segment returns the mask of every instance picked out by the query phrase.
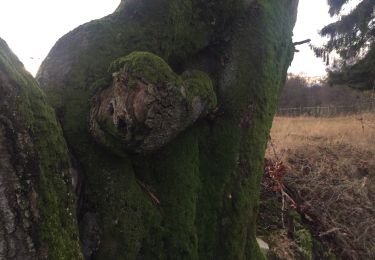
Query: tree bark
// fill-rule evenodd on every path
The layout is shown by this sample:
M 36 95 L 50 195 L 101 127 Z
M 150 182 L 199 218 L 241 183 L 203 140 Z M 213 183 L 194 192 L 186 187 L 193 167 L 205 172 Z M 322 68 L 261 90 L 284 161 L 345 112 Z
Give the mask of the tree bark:
M 39 70 L 37 79 L 55 111 L 62 126 L 64 136 L 84 182 L 79 195 L 79 209 L 78 218 L 81 249 L 86 259 L 263 259 L 255 240 L 255 225 L 258 203 L 259 183 L 262 173 L 264 151 L 278 97 L 294 52 L 294 46 L 291 38 L 298 4 L 298 0 L 222 0 L 218 1 L 204 0 L 130 0 L 122 2 L 112 15 L 80 26 L 60 39 L 53 48 Z M 50 259 L 76 259 L 80 257 L 79 252 L 73 257 L 63 250 L 65 243 L 76 243 L 72 237 L 61 239 L 62 246 L 54 246 L 61 255 L 55 258 L 48 252 Z M 56 157 L 44 154 L 46 164 L 59 157 L 66 161 L 58 166 L 69 166 L 68 150 L 61 144 L 56 148 L 63 156 Z M 44 127 L 45 120 L 35 117 L 38 126 Z M 56 124 L 55 138 L 63 140 Z M 37 229 L 45 223 L 35 223 Z M 47 176 L 45 181 L 52 181 L 51 176 Z M 8 160 L 2 154 L 0 160 Z
M 75 206 L 74 185 L 76 181 L 72 179 L 74 175 L 70 162 L 67 147 L 53 110 L 47 103 L 38 85 L 31 75 L 24 70 L 23 66 L 11 51 L 4 41 L 0 38 L 0 259 L 82 259 Z

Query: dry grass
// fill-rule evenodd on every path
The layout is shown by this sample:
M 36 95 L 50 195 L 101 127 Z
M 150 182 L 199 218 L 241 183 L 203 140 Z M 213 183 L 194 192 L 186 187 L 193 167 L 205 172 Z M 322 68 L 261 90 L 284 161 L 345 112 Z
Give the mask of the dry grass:
M 282 160 L 289 171 L 284 180 L 285 184 L 291 195 L 298 203 L 298 210 L 307 222 L 310 222 L 314 235 L 327 243 L 335 252 L 339 259 L 375 259 L 375 114 L 364 114 L 348 117 L 326 118 L 301 117 L 297 118 L 275 118 L 271 134 L 273 147 L 269 147 L 266 157 L 274 161 Z
M 299 257 L 295 254 L 298 250 L 298 245 L 283 232 L 275 232 L 270 238 L 269 242 L 271 251 L 270 256 L 271 254 L 273 259 L 284 260 L 296 259 Z
M 325 145 L 334 146 L 341 145 L 350 146 L 358 150 L 375 153 L 375 114 L 362 114 L 364 115 L 349 116 L 345 117 L 327 118 L 302 117 L 290 118 L 276 117 L 274 121 L 271 136 L 277 146 L 284 150 L 289 149 L 296 149 L 310 145 Z

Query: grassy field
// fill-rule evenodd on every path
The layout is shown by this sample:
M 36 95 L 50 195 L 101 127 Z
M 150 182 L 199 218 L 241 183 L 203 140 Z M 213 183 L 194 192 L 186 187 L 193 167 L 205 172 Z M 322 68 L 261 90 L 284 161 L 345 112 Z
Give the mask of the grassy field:
M 268 170 L 276 181 L 282 183 L 276 188 L 269 189 L 269 180 L 265 177 L 263 182 L 262 203 L 260 209 L 260 231 L 268 230 L 268 239 L 275 259 L 292 259 L 301 258 L 301 252 L 306 249 L 305 243 L 295 234 L 297 230 L 308 230 L 311 235 L 308 247 L 315 252 L 302 258 L 332 258 L 334 253 L 338 259 L 375 259 L 375 114 L 364 114 L 353 116 L 329 118 L 301 117 L 293 118 L 275 118 L 266 155 L 266 162 L 269 166 Z M 282 223 L 278 225 L 270 225 L 269 221 L 276 222 L 268 217 L 266 213 L 271 194 L 279 205 L 281 214 L 279 219 Z M 291 210 L 297 212 L 300 216 L 294 225 L 290 226 Z M 303 225 L 304 229 L 297 225 Z
M 327 146 L 335 149 L 340 153 L 342 147 L 350 147 L 359 152 L 370 153 L 375 154 L 375 114 L 364 114 L 360 115 L 342 117 L 326 118 L 304 117 L 289 118 L 277 117 L 274 120 L 271 135 L 274 142 L 284 153 L 289 149 L 296 150 L 302 148 L 306 149 L 306 145 L 319 146 Z M 353 155 L 357 155 L 355 152 Z M 353 159 L 350 155 L 349 157 Z

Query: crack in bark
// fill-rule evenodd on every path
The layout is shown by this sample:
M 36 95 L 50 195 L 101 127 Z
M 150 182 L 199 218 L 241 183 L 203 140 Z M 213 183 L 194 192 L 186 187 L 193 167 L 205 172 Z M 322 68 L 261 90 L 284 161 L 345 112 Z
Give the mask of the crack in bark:
M 9 150 L 11 146 L 9 143 L 5 125 L 0 120 L 0 259 L 33 259 L 35 256 L 35 251 L 33 242 L 28 232 L 31 226 L 30 221 L 29 201 L 21 194 L 21 185 L 16 168 L 21 169 L 20 165 L 13 165 L 13 152 Z

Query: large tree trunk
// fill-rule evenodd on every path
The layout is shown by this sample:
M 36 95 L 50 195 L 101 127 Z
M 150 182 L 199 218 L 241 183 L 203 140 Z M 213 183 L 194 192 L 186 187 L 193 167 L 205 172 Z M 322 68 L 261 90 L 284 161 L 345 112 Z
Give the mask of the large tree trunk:
M 262 259 L 255 238 L 255 223 L 258 204 L 259 182 L 262 173 L 263 155 L 277 100 L 293 55 L 294 48 L 291 39 L 298 0 L 178 0 L 129 0 L 122 2 L 114 14 L 81 26 L 59 40 L 43 63 L 37 78 L 50 103 L 55 109 L 70 151 L 77 163 L 83 182 L 80 198 L 78 219 L 82 252 L 87 259 Z M 50 259 L 72 259 L 73 249 L 63 251 L 68 243 L 76 243 L 74 236 L 66 237 L 60 236 L 61 245 L 49 246 L 61 254 L 56 258 L 49 252 Z M 58 166 L 67 165 L 68 156 L 62 142 L 54 148 L 63 155 L 56 157 L 41 152 L 42 160 L 50 164 L 57 158 L 66 161 Z M 36 228 L 52 233 L 49 226 L 43 227 L 46 222 L 37 222 Z M 49 129 L 59 141 L 63 139 L 56 127 Z M 34 117 L 40 128 L 47 124 L 43 118 Z M 58 181 L 49 175 L 42 179 L 47 182 Z M 58 203 L 51 214 L 60 214 Z M 55 196 L 59 203 L 67 197 Z M 30 99 L 30 107 L 36 102 Z

